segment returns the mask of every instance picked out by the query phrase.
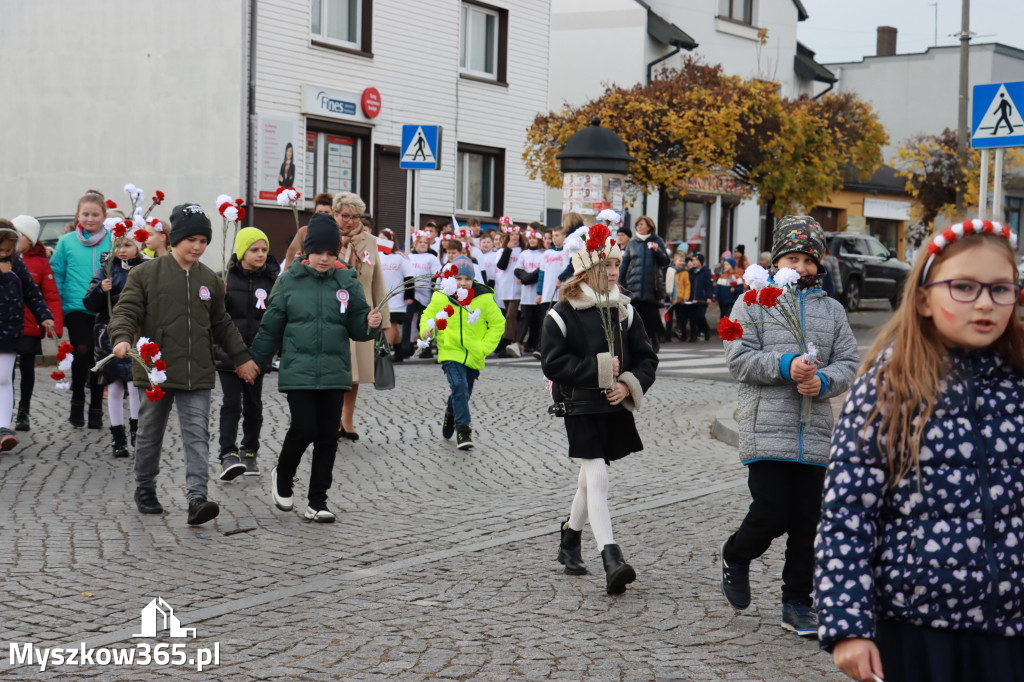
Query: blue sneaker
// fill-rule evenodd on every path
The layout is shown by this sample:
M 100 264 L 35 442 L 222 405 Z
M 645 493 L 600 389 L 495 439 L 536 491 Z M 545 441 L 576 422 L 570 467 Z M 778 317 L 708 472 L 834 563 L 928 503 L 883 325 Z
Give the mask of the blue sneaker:
M 725 542 L 723 542 L 720 551 L 722 577 L 720 586 L 722 592 L 730 606 L 737 610 L 744 610 L 749 606 L 751 599 L 749 580 L 749 563 L 729 562 L 724 559 L 724 550 Z
M 817 638 L 818 622 L 817 612 L 809 600 L 794 600 L 783 603 L 782 609 L 782 618 L 781 627 L 785 630 L 806 638 Z

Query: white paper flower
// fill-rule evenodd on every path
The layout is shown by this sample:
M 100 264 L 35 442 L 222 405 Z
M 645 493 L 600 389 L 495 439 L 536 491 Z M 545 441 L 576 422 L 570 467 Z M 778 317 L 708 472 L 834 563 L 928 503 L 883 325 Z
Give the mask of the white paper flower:
M 765 268 L 757 264 L 752 264 L 744 271 L 743 279 L 747 286 L 755 290 L 760 290 L 767 286 L 769 278 L 769 273 Z
M 167 377 L 165 371 L 154 369 L 149 372 L 148 376 L 149 380 L 152 384 L 160 384 L 166 381 Z
M 464 300 L 468 295 L 468 291 L 464 288 L 458 287 L 454 296 L 460 301 Z
M 448 317 L 448 313 L 443 310 L 441 310 L 435 315 L 435 319 L 438 320 L 447 320 L 449 316 Z
M 150 343 L 150 339 L 144 336 L 139 338 L 137 342 L 136 347 L 140 352 L 143 345 Z
M 574 234 L 565 239 L 563 246 L 563 251 L 570 256 L 580 252 L 585 248 L 584 240 Z
M 449 277 L 441 280 L 441 290 L 448 296 L 454 296 L 459 288 L 454 277 Z
M 221 194 L 216 198 L 215 202 L 215 206 L 219 208 L 223 203 L 234 203 L 234 199 L 230 196 L 225 194 Z
M 430 347 L 430 342 L 426 340 L 422 339 L 417 339 L 417 347 L 421 349 L 426 349 Z M 428 324 L 433 322 L 433 320 L 429 320 Z M 432 329 L 434 325 L 430 325 Z
M 229 222 L 234 222 L 238 220 L 238 209 L 236 205 L 232 205 L 224 209 L 223 215 Z
M 802 358 L 804 362 L 810 365 L 815 363 L 817 359 L 818 350 L 815 346 L 813 342 L 807 342 L 807 352 L 803 354 Z
M 290 205 L 291 201 L 287 195 L 287 191 L 282 191 L 279 195 L 278 193 L 276 200 L 279 205 L 286 206 Z
M 427 324 L 428 328 L 433 329 L 435 329 L 436 325 L 435 319 L 431 318 L 427 320 Z
M 70 382 L 58 382 L 54 385 L 57 390 L 66 391 L 70 390 L 71 386 Z
M 602 222 L 607 221 L 613 223 L 617 223 L 621 221 L 621 217 L 618 213 L 611 209 L 603 209 L 596 217 L 597 220 Z
M 775 285 L 782 287 L 787 287 L 799 281 L 800 277 L 799 273 L 794 268 L 783 267 L 778 270 L 774 278 Z
M 467 318 L 469 324 L 475 324 L 479 319 L 481 315 L 481 310 L 478 308 L 470 311 Z
M 73 354 L 69 353 L 64 359 L 58 363 L 58 370 L 64 372 L 70 371 L 73 361 Z
M 113 229 L 120 221 L 120 219 L 115 217 L 108 217 L 103 222 L 104 227 L 108 232 L 113 230 Z

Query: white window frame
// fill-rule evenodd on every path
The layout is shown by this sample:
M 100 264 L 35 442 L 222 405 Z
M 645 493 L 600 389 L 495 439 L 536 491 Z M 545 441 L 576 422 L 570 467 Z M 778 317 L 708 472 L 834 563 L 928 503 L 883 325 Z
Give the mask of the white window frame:
M 354 20 L 354 41 L 348 41 L 326 35 L 323 31 L 327 23 L 327 7 L 332 0 L 310 0 L 310 17 L 309 28 L 311 37 L 316 40 L 352 49 L 360 50 L 362 43 L 362 18 L 363 4 L 362 0 L 347 0 L 350 6 L 354 4 L 356 8 Z M 312 23 L 315 3 L 320 5 L 320 25 L 321 33 L 314 33 Z
M 495 189 L 498 156 L 474 151 L 457 151 L 457 170 L 456 174 L 457 194 L 456 200 L 458 213 L 467 215 L 490 216 L 495 214 Z M 491 210 L 474 210 L 467 207 L 469 195 L 469 155 L 479 156 L 490 164 L 490 183 L 486 190 L 489 194 L 487 202 Z
M 501 29 L 501 17 L 498 12 L 470 3 L 463 3 L 461 10 L 460 53 L 460 71 L 465 74 L 497 81 L 499 72 L 499 52 L 500 48 L 499 41 Z M 470 20 L 473 11 L 492 17 L 494 32 L 492 41 L 493 45 L 492 60 L 494 71 L 490 72 L 473 69 L 469 63 L 472 55 L 473 37 L 469 27 L 473 24 Z

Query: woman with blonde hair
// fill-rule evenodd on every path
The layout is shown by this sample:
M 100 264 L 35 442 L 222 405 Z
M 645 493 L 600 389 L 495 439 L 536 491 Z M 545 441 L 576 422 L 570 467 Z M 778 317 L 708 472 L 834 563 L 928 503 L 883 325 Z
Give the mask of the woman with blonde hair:
M 376 239 L 364 226 L 360 219 L 366 209 L 365 203 L 358 195 L 348 192 L 335 194 L 332 206 L 332 213 L 339 227 L 340 243 L 339 258 L 354 269 L 366 300 L 372 309 L 384 302 L 386 290 Z M 355 442 L 359 437 L 354 428 L 353 419 L 359 385 L 364 383 L 373 384 L 374 378 L 374 341 L 351 341 L 352 389 L 345 393 L 339 435 Z M 383 316 L 382 329 L 390 328 L 389 310 L 385 302 L 381 312 Z

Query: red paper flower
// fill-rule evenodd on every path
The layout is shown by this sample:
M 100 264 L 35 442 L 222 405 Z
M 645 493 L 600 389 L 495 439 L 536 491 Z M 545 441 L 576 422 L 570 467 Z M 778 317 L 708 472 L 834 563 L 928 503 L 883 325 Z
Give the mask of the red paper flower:
M 154 204 L 161 204 L 165 197 L 165 195 L 161 190 L 157 190 L 152 200 Z
M 468 306 L 473 300 L 475 295 L 475 291 L 471 288 L 466 290 L 467 294 L 464 298 L 458 300 L 459 306 Z
M 72 353 L 74 347 L 69 342 L 63 341 L 58 345 L 58 352 L 56 358 L 59 362 L 64 360 L 69 353 Z
M 440 319 L 435 322 L 437 330 L 442 330 L 446 329 L 448 323 L 446 319 Z
M 167 367 L 166 363 L 161 359 L 156 359 L 153 364 L 154 369 L 161 371 L 166 371 Z
M 238 215 L 236 221 L 237 222 L 241 222 L 244 218 L 246 213 L 244 208 L 242 206 L 238 206 L 237 211 L 238 211 Z M 242 200 L 237 200 L 240 201 Z
M 588 232 L 588 236 L 586 244 L 588 252 L 596 252 L 605 247 L 607 241 L 610 237 L 610 231 L 608 227 L 602 223 L 598 223 L 591 227 Z
M 114 201 L 107 199 L 105 202 L 106 208 L 111 209 L 116 209 L 117 205 Z
M 134 225 L 133 220 L 129 219 L 124 221 L 125 227 L 131 229 Z
M 142 344 L 139 350 L 140 355 L 142 359 L 147 365 L 152 363 L 154 356 L 158 355 L 160 352 L 158 345 L 153 342 Z
M 743 297 L 743 301 L 749 306 L 757 303 L 758 297 L 758 291 L 753 289 L 746 291 Z
M 124 236 L 127 230 L 127 227 L 124 222 L 120 222 L 115 225 L 111 231 L 112 237 L 119 238 Z
M 132 236 L 133 240 L 139 243 L 143 243 L 147 241 L 150 235 L 145 229 L 136 229 Z
M 453 316 L 455 311 L 453 306 L 449 304 L 443 310 L 449 317 Z
M 717 329 L 720 338 L 724 341 L 733 341 L 743 337 L 743 329 L 740 323 L 732 321 L 731 319 L 722 317 Z
M 448 264 L 442 271 L 442 277 L 446 278 L 453 277 L 457 276 L 458 270 L 456 266 L 452 264 Z
M 241 206 L 244 202 L 245 201 L 241 198 L 237 198 L 235 201 L 235 203 L 236 205 Z
M 150 401 L 155 402 L 161 400 L 164 395 L 164 391 L 158 386 L 153 386 L 155 387 L 150 388 L 145 391 L 147 397 Z
M 59 381 L 63 380 L 66 376 L 64 372 L 59 371 L 55 371 L 51 373 L 51 378 L 55 381 Z
M 219 214 L 223 215 L 225 210 L 232 205 L 228 202 L 223 202 L 218 208 Z
M 777 303 L 777 298 L 784 293 L 784 289 L 776 287 L 765 287 L 760 292 L 758 296 L 758 303 L 764 307 L 769 308 L 774 307 Z

